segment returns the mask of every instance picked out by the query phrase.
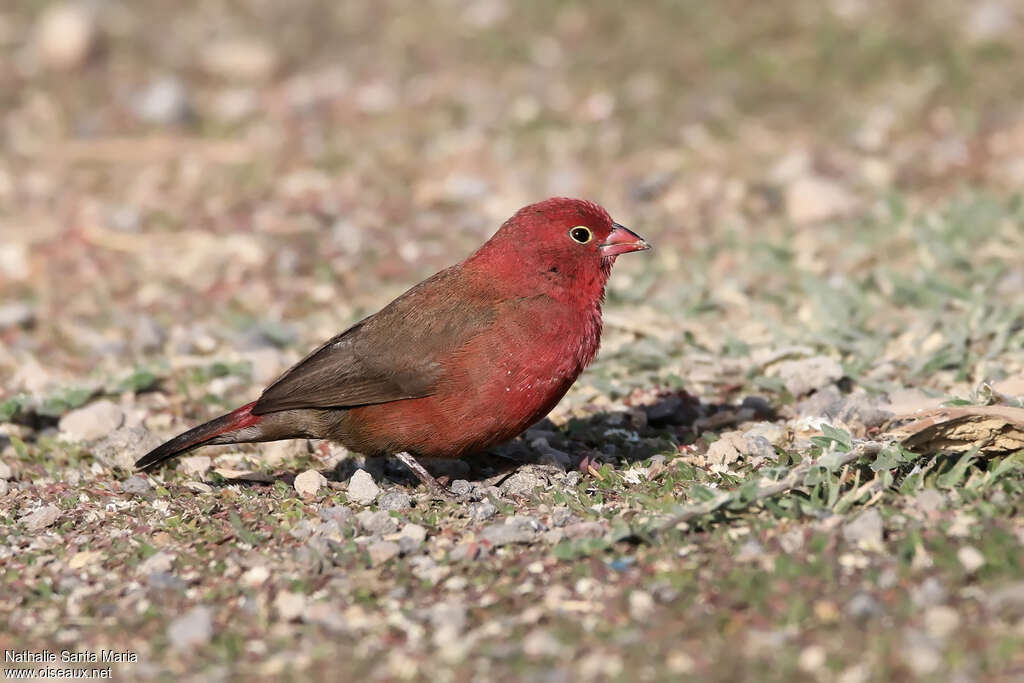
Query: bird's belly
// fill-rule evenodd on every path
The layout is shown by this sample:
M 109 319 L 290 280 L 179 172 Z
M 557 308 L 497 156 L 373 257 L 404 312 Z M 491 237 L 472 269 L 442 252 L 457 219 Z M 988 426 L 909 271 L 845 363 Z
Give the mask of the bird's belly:
M 515 437 L 553 409 L 582 371 L 583 364 L 576 353 L 565 353 L 564 336 L 561 344 L 537 344 L 504 346 L 503 353 L 491 353 L 492 348 L 467 349 L 467 357 L 452 367 L 447 379 L 432 396 L 356 408 L 347 412 L 342 440 L 349 448 L 366 453 L 389 453 L 404 451 L 427 457 L 456 457 L 483 450 Z M 537 349 L 551 349 L 548 353 Z

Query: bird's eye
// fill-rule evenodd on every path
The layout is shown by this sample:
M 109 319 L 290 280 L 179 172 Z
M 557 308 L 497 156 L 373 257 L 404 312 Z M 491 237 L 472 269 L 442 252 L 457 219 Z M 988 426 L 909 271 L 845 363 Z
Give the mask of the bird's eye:
M 576 242 L 582 244 L 586 244 L 592 240 L 593 236 L 592 231 L 588 228 L 584 226 L 577 226 L 570 229 L 569 236 Z

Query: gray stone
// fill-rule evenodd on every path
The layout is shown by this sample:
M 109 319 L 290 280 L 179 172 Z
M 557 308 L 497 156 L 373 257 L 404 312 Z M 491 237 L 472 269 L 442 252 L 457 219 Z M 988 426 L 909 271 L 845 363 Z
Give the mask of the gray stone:
M 883 531 L 883 519 L 877 510 L 872 509 L 861 513 L 843 527 L 843 537 L 849 543 L 865 550 L 878 550 L 882 549 Z
M 319 514 L 321 519 L 325 521 L 334 521 L 342 528 L 351 524 L 354 514 L 350 508 L 342 506 L 330 506 L 332 507 L 321 508 Z
M 402 529 L 399 535 L 398 541 L 402 554 L 410 554 L 420 549 L 425 541 L 427 536 L 427 530 L 421 525 L 411 523 L 405 525 Z
M 1006 619 L 1019 619 L 1024 618 L 1024 580 L 1020 580 L 989 591 L 985 600 L 989 609 Z
M 855 595 L 848 601 L 845 607 L 846 614 L 852 618 L 858 620 L 865 620 L 880 615 L 882 611 L 881 607 L 877 601 L 871 594 L 861 592 Z
M 188 587 L 187 583 L 175 575 L 168 572 L 161 571 L 157 571 L 150 574 L 147 578 L 147 585 L 151 588 L 160 590 L 161 589 L 183 591 Z
M 774 446 L 767 438 L 758 435 L 750 436 L 744 436 L 746 454 L 753 459 L 773 459 L 777 456 Z
M 125 415 L 119 406 L 108 400 L 99 400 L 65 414 L 60 420 L 59 429 L 62 435 L 71 442 L 87 442 L 94 441 L 108 435 L 118 429 L 124 423 Z
M 140 575 L 151 575 L 155 573 L 166 573 L 171 571 L 175 557 L 172 553 L 165 551 L 160 551 L 149 557 L 138 565 L 136 572 Z
M 107 467 L 117 467 L 130 471 L 134 469 L 134 462 L 140 457 L 160 444 L 161 440 L 141 424 L 130 426 L 124 426 L 110 433 L 104 438 L 94 444 L 90 450 L 96 460 Z
M 510 524 L 507 522 L 494 524 L 484 528 L 480 533 L 480 540 L 491 544 L 497 548 L 505 545 L 522 543 L 523 544 L 531 543 L 537 540 L 538 532 L 526 526 Z
M 583 538 L 598 538 L 603 536 L 606 531 L 605 527 L 601 522 L 593 521 L 581 521 L 564 526 L 564 530 L 565 536 L 572 539 Z
M 133 475 L 123 482 L 121 486 L 123 492 L 127 494 L 140 495 L 150 492 L 152 490 L 152 486 L 147 478 L 137 475 Z
M 151 317 L 147 315 L 138 315 L 134 320 L 131 331 L 132 343 L 135 348 L 140 351 L 154 351 L 162 347 L 167 338 L 166 331 Z
M 765 556 L 765 550 L 762 544 L 757 539 L 748 539 L 739 547 L 734 555 L 735 562 L 753 562 L 759 560 Z
M 369 544 L 367 551 L 374 566 L 382 564 L 398 556 L 401 552 L 401 548 L 399 544 L 395 542 L 382 540 Z
M 920 607 L 929 607 L 944 603 L 947 597 L 947 590 L 940 580 L 934 577 L 927 577 L 922 583 L 911 591 L 913 602 Z
M 882 425 L 893 416 L 891 412 L 882 408 L 879 399 L 862 392 L 858 392 L 847 396 L 827 408 L 824 415 L 836 418 L 848 425 L 858 425 L 868 429 L 878 427 Z
M 913 675 L 921 677 L 936 673 L 943 663 L 943 658 L 934 642 L 925 634 L 915 630 L 907 630 L 904 635 L 902 647 L 898 651 L 902 656 L 904 663 Z
M 404 510 L 411 507 L 412 499 L 409 494 L 399 491 L 390 491 L 380 495 L 377 501 L 379 508 L 383 510 Z
M 134 98 L 133 109 L 136 115 L 142 120 L 148 123 L 168 125 L 185 123 L 191 117 L 191 108 L 187 91 L 181 81 L 172 77 L 163 77 L 150 83 Z
M 568 524 L 577 518 L 570 508 L 564 506 L 554 507 L 551 513 L 551 522 L 553 526 L 560 527 Z
M 349 501 L 364 505 L 368 505 L 374 502 L 381 493 L 379 486 L 375 483 L 371 475 L 365 469 L 358 469 L 353 474 L 349 481 L 347 490 Z
M 484 521 L 494 516 L 497 512 L 497 508 L 489 500 L 485 500 L 470 504 L 469 510 L 470 518 L 476 521 Z
M 536 489 L 545 485 L 544 480 L 534 473 L 528 470 L 522 469 L 513 474 L 504 481 L 499 488 L 502 493 L 507 496 L 530 496 Z
M 171 622 L 167 629 L 167 637 L 171 647 L 177 650 L 185 650 L 205 645 L 211 638 L 213 633 L 212 610 L 204 606 L 198 606 Z
M 60 509 L 53 505 L 46 505 L 31 512 L 21 517 L 21 521 L 29 531 L 39 531 L 55 523 L 61 515 Z
M 921 511 L 925 513 L 936 512 L 945 508 L 947 504 L 947 499 L 946 495 L 937 489 L 928 488 L 922 490 L 915 495 L 913 499 L 915 506 Z
M 12 468 L 8 464 L 4 462 L 0 462 L 0 480 L 8 480 L 13 478 L 13 472 Z
M 473 489 L 472 484 L 466 480 L 462 479 L 457 479 L 451 483 L 450 489 L 451 493 L 457 496 L 468 495 Z
M 397 531 L 399 525 L 398 520 L 393 517 L 386 511 L 372 511 L 368 510 L 359 513 L 356 518 L 360 526 L 366 533 L 379 535 L 391 533 Z
M 836 404 L 841 403 L 843 399 L 841 394 L 836 386 L 827 386 L 816 391 L 809 396 L 797 402 L 795 406 L 797 414 L 801 417 L 818 417 L 825 416 Z
M 316 530 L 311 522 L 307 519 L 302 519 L 289 529 L 289 535 L 296 539 L 303 540 L 311 536 Z
M 784 361 L 778 364 L 778 375 L 783 382 L 788 392 L 795 397 L 800 397 L 833 384 L 843 377 L 843 369 L 837 361 L 827 356 L 815 356 L 809 358 Z

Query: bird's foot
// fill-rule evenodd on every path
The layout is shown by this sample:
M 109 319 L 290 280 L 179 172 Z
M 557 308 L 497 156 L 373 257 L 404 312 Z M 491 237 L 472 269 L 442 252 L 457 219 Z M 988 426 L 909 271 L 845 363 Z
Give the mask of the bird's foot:
M 455 496 L 444 488 L 412 455 L 406 452 L 395 453 L 395 457 L 405 464 L 427 488 L 434 498 L 446 501 L 451 501 L 455 500 Z

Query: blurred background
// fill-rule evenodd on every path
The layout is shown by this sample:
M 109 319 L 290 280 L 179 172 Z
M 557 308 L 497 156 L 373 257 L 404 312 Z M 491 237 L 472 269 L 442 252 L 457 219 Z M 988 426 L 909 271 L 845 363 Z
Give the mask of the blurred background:
M 896 245 L 863 238 L 865 216 L 891 241 L 909 213 L 1016 190 L 1024 180 L 1024 127 L 1021 7 L 1007 0 L 931 1 L 646 2 L 624 10 L 619 3 L 465 1 L 345 3 L 315 1 L 50 2 L 8 0 L 0 11 L 0 338 L 6 341 L 0 371 L 12 372 L 12 349 L 45 358 L 46 371 L 75 373 L 174 346 L 180 353 L 276 343 L 324 337 L 419 279 L 465 256 L 518 207 L 554 194 L 594 199 L 657 246 L 649 255 L 619 260 L 611 300 L 662 304 L 687 315 L 736 308 L 742 315 L 779 274 L 765 260 L 827 278 L 880 261 L 915 279 L 917 240 L 910 226 Z M 992 226 L 956 226 L 983 253 L 985 233 L 1001 252 L 1020 235 Z
M 0 527 L 0 561 L 18 562 L 0 592 L 0 615 L 12 614 L 3 647 L 132 647 L 150 662 L 124 669 L 131 678 L 200 670 L 196 680 L 225 678 L 239 667 L 261 677 L 360 671 L 391 680 L 442 670 L 447 680 L 510 680 L 529 671 L 550 680 L 695 677 L 699 680 L 903 680 L 916 676 L 1005 681 L 1021 670 L 1020 470 L 950 457 L 914 470 L 898 493 L 890 485 L 899 459 L 836 474 L 820 502 L 797 490 L 770 509 L 674 537 L 676 544 L 628 545 L 612 532 L 623 520 L 691 501 L 769 475 L 811 453 L 823 413 L 840 404 L 852 434 L 876 433 L 885 416 L 928 401 L 997 402 L 1024 392 L 1024 5 L 1015 0 L 543 1 L 4 0 L 0 5 L 0 423 Z M 316 503 L 296 497 L 291 474 L 337 462 L 338 451 L 297 444 L 212 451 L 219 473 L 255 468 L 260 486 L 224 485 L 207 457 L 151 478 L 128 477 L 137 449 L 249 399 L 304 352 L 437 270 L 465 258 L 520 206 L 554 195 L 592 198 L 656 247 L 618 260 L 608 291 L 602 354 L 542 427 L 520 445 L 568 463 L 540 499 L 504 498 L 500 514 L 535 515 L 558 538 L 568 520 L 588 520 L 568 546 L 541 543 L 540 521 L 525 532 L 531 542 L 477 558 L 476 535 L 496 510 L 418 507 L 401 513 L 421 525 L 420 554 L 372 561 L 351 540 L 320 574 L 329 523 L 355 528 L 341 478 Z M 705 462 L 715 432 L 728 429 L 743 449 L 755 418 L 759 450 Z M 602 480 L 572 470 L 583 456 L 602 466 Z M 414 489 L 377 477 L 407 507 Z M 910 394 L 880 413 L 872 400 Z M 846 522 L 866 499 L 865 523 Z

